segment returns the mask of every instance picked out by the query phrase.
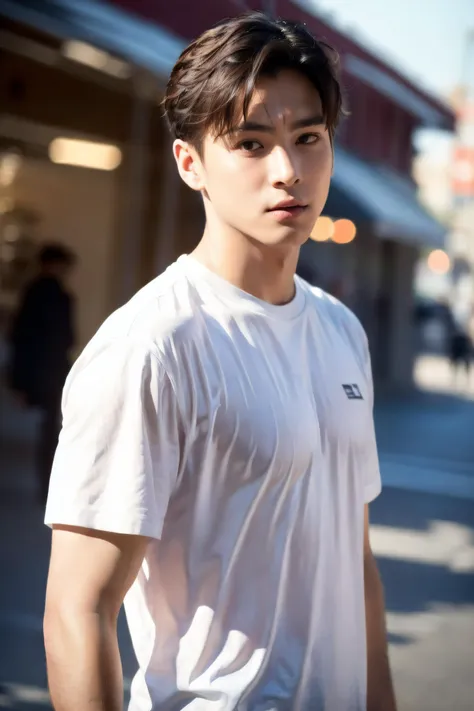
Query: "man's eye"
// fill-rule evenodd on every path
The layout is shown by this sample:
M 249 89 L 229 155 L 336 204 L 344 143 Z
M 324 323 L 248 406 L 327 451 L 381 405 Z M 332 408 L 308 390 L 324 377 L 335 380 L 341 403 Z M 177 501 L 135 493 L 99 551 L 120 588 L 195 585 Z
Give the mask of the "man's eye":
M 299 143 L 306 144 L 310 144 L 317 143 L 320 139 L 320 134 L 311 133 L 307 133 L 299 137 L 298 142 Z
M 236 147 L 239 149 L 243 151 L 248 153 L 252 153 L 256 151 L 262 147 L 262 145 L 257 141 L 251 140 L 247 140 L 242 142 Z

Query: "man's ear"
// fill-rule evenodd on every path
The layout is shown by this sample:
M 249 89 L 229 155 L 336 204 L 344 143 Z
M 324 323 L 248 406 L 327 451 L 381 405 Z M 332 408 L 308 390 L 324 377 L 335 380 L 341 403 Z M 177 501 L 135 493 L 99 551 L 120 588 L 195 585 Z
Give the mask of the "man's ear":
M 196 191 L 201 191 L 205 186 L 202 178 L 203 172 L 202 162 L 195 148 L 188 143 L 180 139 L 176 139 L 173 144 L 173 152 L 177 165 L 179 173 L 184 182 L 192 189 Z

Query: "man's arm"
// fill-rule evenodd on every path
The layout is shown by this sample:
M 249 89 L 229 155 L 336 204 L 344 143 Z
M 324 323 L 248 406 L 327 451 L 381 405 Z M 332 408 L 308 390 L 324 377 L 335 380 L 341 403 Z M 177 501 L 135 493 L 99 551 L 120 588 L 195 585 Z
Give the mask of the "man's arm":
M 367 697 L 367 711 L 396 711 L 396 704 L 391 674 L 389 665 L 383 589 L 376 562 L 371 549 L 369 537 L 369 524 L 368 505 L 366 505 L 364 516 L 364 573 L 367 645 L 368 682 Z
M 46 597 L 44 632 L 48 677 L 53 706 L 56 711 L 120 711 L 123 706 L 123 681 L 116 629 L 118 615 L 126 593 L 138 574 L 149 539 L 141 536 L 124 535 L 67 526 L 54 526 L 51 557 Z

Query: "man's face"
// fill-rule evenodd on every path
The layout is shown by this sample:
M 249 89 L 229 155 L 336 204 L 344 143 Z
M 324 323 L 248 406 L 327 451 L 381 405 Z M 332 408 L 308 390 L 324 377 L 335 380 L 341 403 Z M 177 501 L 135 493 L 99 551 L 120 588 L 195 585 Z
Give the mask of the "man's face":
M 202 160 L 198 166 L 202 180 L 208 220 L 236 231 L 262 244 L 299 246 L 307 240 L 327 198 L 333 164 L 333 153 L 329 135 L 323 122 L 321 102 L 318 92 L 308 79 L 296 72 L 286 70 L 273 77 L 264 78 L 258 83 L 249 107 L 247 119 L 238 121 L 233 132 L 221 138 L 206 137 L 203 145 Z

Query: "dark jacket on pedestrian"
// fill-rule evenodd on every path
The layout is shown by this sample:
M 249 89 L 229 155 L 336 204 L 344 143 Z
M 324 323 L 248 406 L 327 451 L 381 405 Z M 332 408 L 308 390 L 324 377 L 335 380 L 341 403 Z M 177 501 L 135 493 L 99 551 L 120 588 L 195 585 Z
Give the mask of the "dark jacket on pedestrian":
M 24 293 L 21 303 L 13 321 L 10 337 L 10 346 L 9 383 L 11 388 L 24 396 L 30 405 L 43 407 L 59 396 L 70 367 L 69 352 L 74 342 L 73 311 L 73 299 L 56 277 L 49 275 L 41 275 L 31 283 Z

